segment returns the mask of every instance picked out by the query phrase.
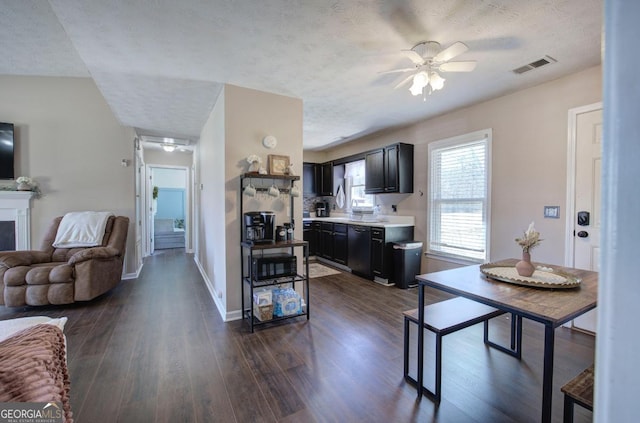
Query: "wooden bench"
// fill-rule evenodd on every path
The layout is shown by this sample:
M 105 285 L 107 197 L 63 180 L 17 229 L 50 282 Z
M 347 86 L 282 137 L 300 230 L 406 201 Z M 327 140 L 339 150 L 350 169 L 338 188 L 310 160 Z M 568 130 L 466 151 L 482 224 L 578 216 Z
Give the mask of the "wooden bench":
M 562 386 L 561 390 L 564 394 L 564 423 L 572 423 L 574 415 L 574 404 L 576 403 L 593 412 L 593 391 L 594 369 L 594 365 L 592 365 L 583 371 L 573 379 Z
M 435 348 L 435 386 L 434 392 L 422 386 L 422 392 L 439 404 L 441 397 L 442 337 L 453 332 L 484 322 L 484 340 L 485 344 L 520 359 L 521 355 L 522 325 L 522 317 L 512 315 L 511 330 L 511 348 L 507 348 L 489 341 L 488 337 L 489 327 L 488 320 L 506 313 L 504 311 L 461 297 L 451 299 L 428 305 L 424 307 L 424 328 L 436 334 Z M 404 379 L 417 387 L 417 381 L 409 375 L 409 322 L 418 323 L 418 308 L 403 312 L 404 318 Z

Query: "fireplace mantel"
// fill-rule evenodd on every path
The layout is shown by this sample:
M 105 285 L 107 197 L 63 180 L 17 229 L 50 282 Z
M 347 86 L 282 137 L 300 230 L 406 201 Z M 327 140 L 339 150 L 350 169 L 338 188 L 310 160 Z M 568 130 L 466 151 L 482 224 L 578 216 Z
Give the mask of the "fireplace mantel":
M 0 221 L 15 221 L 15 230 L 16 250 L 26 250 L 30 249 L 30 202 L 35 192 L 29 191 L 14 191 L 0 190 Z

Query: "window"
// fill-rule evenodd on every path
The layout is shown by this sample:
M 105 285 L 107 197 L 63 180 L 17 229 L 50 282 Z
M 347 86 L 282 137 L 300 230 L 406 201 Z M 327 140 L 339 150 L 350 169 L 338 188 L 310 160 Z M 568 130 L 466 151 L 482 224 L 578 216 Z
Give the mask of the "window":
M 489 227 L 491 139 L 492 134 L 489 129 L 429 144 L 429 166 L 430 170 L 429 191 L 428 253 L 441 256 L 478 261 L 486 261 L 489 256 Z
M 365 159 L 352 162 L 346 163 L 345 168 L 345 175 L 347 208 L 350 209 L 354 206 L 363 207 L 373 207 L 374 203 L 374 195 L 365 194 Z

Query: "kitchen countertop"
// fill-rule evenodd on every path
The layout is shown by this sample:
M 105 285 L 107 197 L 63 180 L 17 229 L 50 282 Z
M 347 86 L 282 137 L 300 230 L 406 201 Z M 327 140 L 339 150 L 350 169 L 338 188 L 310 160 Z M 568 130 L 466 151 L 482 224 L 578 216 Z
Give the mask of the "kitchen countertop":
M 415 218 L 412 216 L 397 216 L 381 215 L 377 217 L 375 221 L 371 220 L 358 220 L 350 218 L 349 215 L 339 214 L 335 214 L 330 217 L 315 217 L 303 218 L 303 222 L 308 222 L 315 221 L 322 222 L 341 223 L 365 226 L 386 228 L 393 227 L 398 227 L 415 226 Z

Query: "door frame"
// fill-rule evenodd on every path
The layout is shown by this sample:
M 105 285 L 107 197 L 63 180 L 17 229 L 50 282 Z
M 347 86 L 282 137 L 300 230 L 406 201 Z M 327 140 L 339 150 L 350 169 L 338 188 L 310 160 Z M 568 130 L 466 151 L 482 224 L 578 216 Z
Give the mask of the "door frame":
M 577 120 L 579 115 L 595 111 L 603 108 L 603 102 L 598 102 L 568 110 L 568 135 L 567 158 L 567 178 L 565 225 L 566 225 L 565 236 L 565 254 L 564 263 L 566 267 L 573 267 L 575 251 L 574 250 L 574 236 L 573 232 L 576 209 L 575 204 L 576 174 L 575 173 L 576 167 L 577 133 Z
M 151 247 L 153 232 L 152 228 L 153 222 L 151 216 L 152 214 L 153 202 L 151 193 L 153 188 L 153 183 L 151 179 L 152 175 L 152 169 L 157 168 L 185 170 L 185 186 L 186 192 L 185 205 L 185 225 L 187 229 L 185 232 L 185 252 L 189 253 L 193 253 L 192 242 L 193 235 L 195 231 L 193 227 L 193 220 L 191 214 L 194 209 L 194 199 L 192 187 L 194 174 L 192 166 L 166 165 L 149 163 L 144 165 L 145 169 L 146 189 L 146 211 L 147 225 L 144 226 L 146 244 L 145 256 L 153 254 Z

